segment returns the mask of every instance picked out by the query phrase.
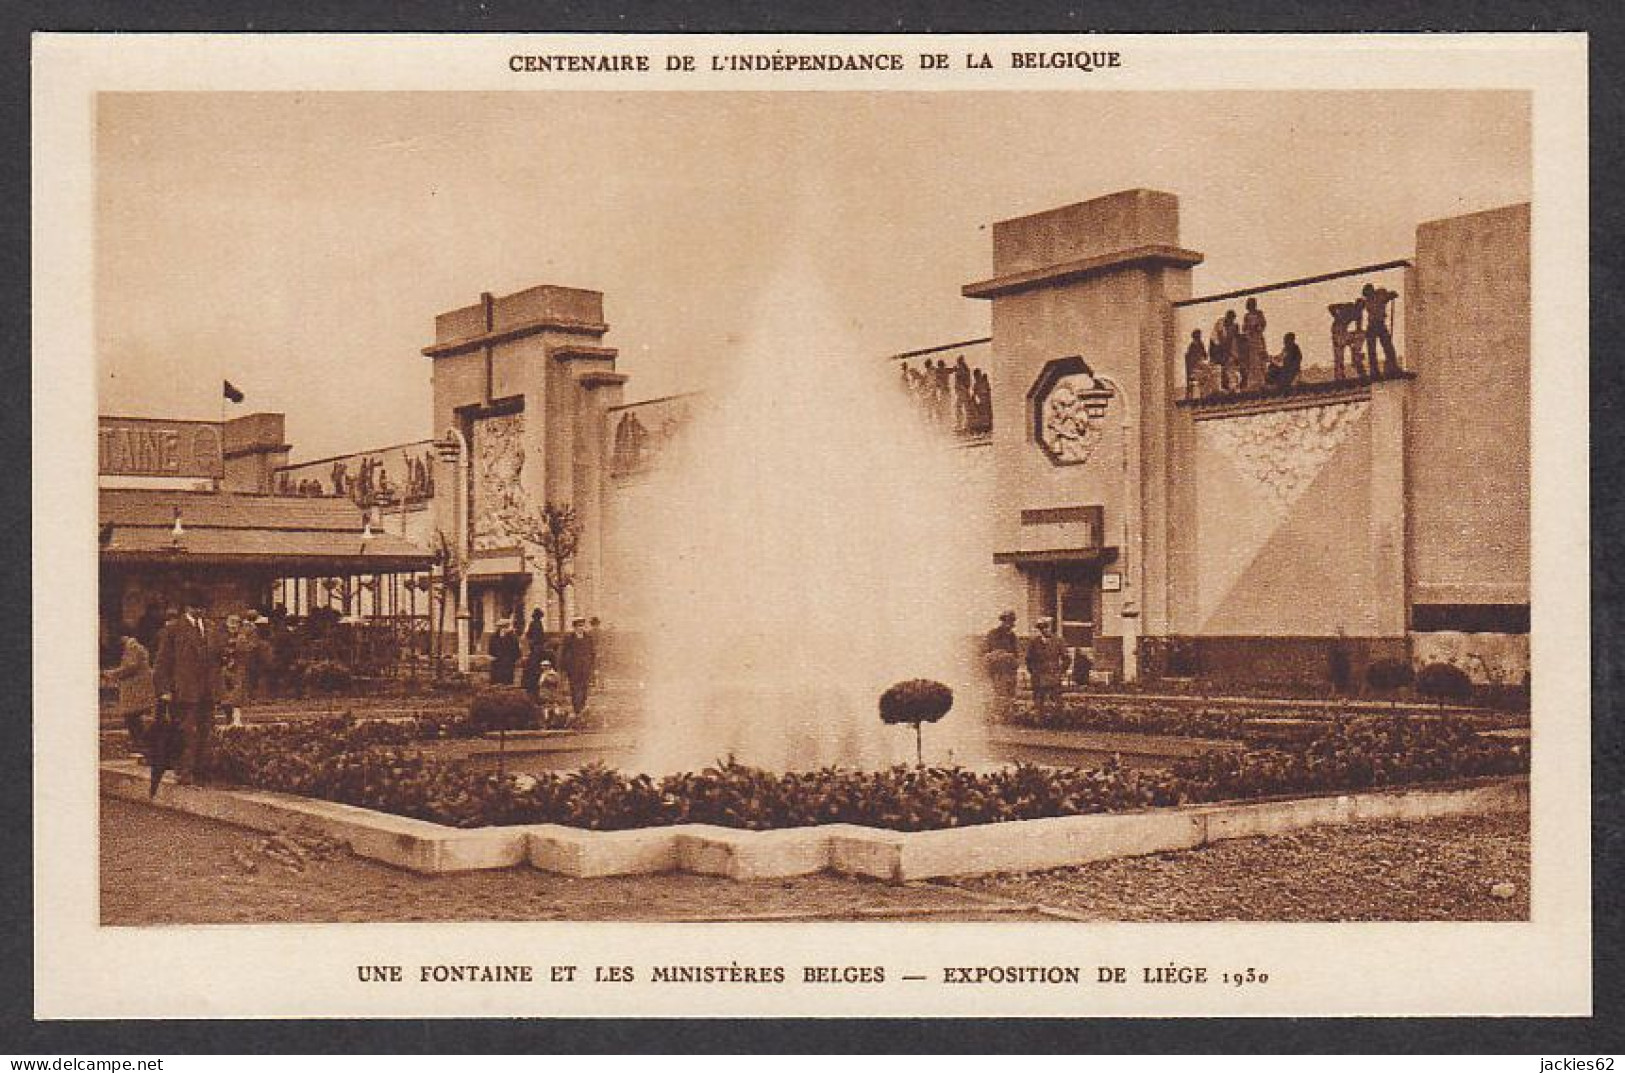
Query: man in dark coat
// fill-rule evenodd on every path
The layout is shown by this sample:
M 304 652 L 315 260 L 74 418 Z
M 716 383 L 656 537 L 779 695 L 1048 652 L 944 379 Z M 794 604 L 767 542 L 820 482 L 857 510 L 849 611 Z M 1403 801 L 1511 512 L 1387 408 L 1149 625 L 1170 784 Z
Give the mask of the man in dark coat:
M 513 685 L 515 669 L 520 657 L 520 651 L 518 639 L 507 621 L 500 621 L 488 645 L 488 652 L 491 657 L 490 674 L 491 685 Z
M 1006 610 L 999 616 L 999 625 L 988 631 L 984 639 L 984 653 L 996 651 L 1004 651 L 1014 655 L 1019 655 L 1019 641 L 1014 626 L 1017 617 L 1014 611 Z
M 1001 721 L 1007 718 L 1008 708 L 1016 693 L 1018 660 L 1020 656 L 1020 642 L 1014 628 L 1016 613 L 1007 610 L 1000 615 L 999 625 L 988 631 L 983 642 L 984 665 L 994 692 L 996 718 Z M 991 658 L 997 653 L 1003 658 Z
M 219 680 L 223 641 L 204 617 L 203 598 L 198 590 L 190 589 L 182 595 L 183 613 L 165 625 L 159 635 L 153 675 L 155 691 L 161 703 L 168 704 L 182 735 L 182 751 L 177 771 L 183 785 L 206 781 L 210 773 L 210 751 L 214 710 L 219 693 Z
M 546 647 L 547 641 L 543 610 L 539 607 L 532 610 L 528 626 L 524 630 L 524 636 L 527 646 L 527 651 Z
M 1031 679 L 1035 710 L 1040 716 L 1054 712 L 1066 667 L 1067 653 L 1064 643 L 1053 633 L 1053 621 L 1048 618 L 1041 618 L 1036 622 L 1037 635 L 1029 641 L 1026 656 L 1026 665 Z
M 575 618 L 572 623 L 572 631 L 564 638 L 561 653 L 561 666 L 569 681 L 573 710 L 578 717 L 585 707 L 589 687 L 596 661 L 596 640 L 586 628 L 587 624 L 585 618 Z

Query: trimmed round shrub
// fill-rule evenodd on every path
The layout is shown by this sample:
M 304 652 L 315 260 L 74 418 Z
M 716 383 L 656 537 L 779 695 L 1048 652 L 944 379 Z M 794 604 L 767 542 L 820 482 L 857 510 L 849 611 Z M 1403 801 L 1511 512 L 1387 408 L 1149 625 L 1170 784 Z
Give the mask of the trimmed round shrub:
M 1381 692 L 1390 692 L 1411 684 L 1414 679 L 1414 671 L 1408 660 L 1382 659 L 1370 664 L 1366 672 L 1366 684 L 1371 690 Z
M 512 686 L 494 686 L 481 689 L 475 693 L 470 706 L 469 721 L 482 732 L 531 728 L 536 725 L 540 714 L 537 706 L 523 688 Z
M 916 679 L 895 683 L 883 693 L 879 701 L 880 717 L 888 725 L 911 724 L 916 732 L 916 762 L 923 766 L 923 743 L 922 728 L 924 723 L 934 723 L 946 715 L 953 705 L 953 692 L 944 684 L 933 680 Z
M 943 683 L 926 679 L 915 679 L 896 683 L 883 693 L 879 701 L 880 717 L 888 725 L 933 723 L 943 718 L 952 707 L 954 698 L 951 689 Z
M 1458 667 L 1448 663 L 1436 662 L 1425 665 L 1416 675 L 1417 692 L 1441 702 L 1448 701 L 1465 702 L 1471 699 L 1473 694 L 1473 685 L 1467 673 Z

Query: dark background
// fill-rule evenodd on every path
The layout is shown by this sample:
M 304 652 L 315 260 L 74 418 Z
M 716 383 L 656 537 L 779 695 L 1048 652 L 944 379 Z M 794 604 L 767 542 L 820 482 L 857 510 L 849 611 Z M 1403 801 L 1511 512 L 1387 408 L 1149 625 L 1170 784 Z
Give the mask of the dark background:
M 8 150 L 0 159 L 0 278 L 10 330 L 0 336 L 0 453 L 6 553 L 0 577 L 0 816 L 0 903 L 11 909 L 0 926 L 0 1050 L 16 1054 L 368 1053 L 825 1052 L 896 1053 L 1100 1052 L 1115 1053 L 1533 1053 L 1554 1056 L 1625 1052 L 1620 1003 L 1621 891 L 1621 728 L 1614 714 L 1625 670 L 1619 646 L 1625 624 L 1621 432 L 1623 348 L 1614 318 L 1625 284 L 1617 178 L 1625 173 L 1619 138 L 1625 87 L 1619 60 L 1623 5 L 1605 2 L 1477 3 L 1461 0 L 1423 4 L 1387 0 L 1338 6 L 1305 0 L 1238 3 L 1203 12 L 1187 1 L 1048 3 L 779 3 L 770 11 L 718 4 L 515 3 L 510 0 L 347 0 L 276 4 L 246 0 L 27 1 L 0 6 L 0 117 Z M 1590 32 L 1592 481 L 1594 1017 L 1570 1019 L 971 1020 L 959 1021 L 433 1021 L 35 1022 L 32 1018 L 32 760 L 30 508 L 29 34 L 33 31 L 188 32 L 1004 33 L 1586 31 Z M 87 360 L 85 355 L 41 355 L 41 363 Z M 118 965 L 108 971 L 140 973 L 140 965 Z

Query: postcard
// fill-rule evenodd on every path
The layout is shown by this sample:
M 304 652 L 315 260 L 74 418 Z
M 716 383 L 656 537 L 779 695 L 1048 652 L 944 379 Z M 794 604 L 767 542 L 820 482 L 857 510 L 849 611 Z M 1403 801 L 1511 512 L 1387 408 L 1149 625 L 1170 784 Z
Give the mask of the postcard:
M 1584 35 L 1113 36 L 40 35 L 33 46 L 36 1012 L 39 1018 L 840 1016 L 979 1017 L 1586 1015 L 1590 1010 L 1586 43 Z

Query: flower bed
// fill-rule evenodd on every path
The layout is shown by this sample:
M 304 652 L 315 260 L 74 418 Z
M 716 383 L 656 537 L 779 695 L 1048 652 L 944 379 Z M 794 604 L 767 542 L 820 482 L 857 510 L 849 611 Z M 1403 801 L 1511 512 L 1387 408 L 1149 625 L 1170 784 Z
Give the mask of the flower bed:
M 1041 716 L 1029 702 L 1019 702 L 1012 708 L 1010 722 L 1017 725 L 1046 729 L 1082 731 L 1103 731 L 1220 739 L 1239 739 L 1243 737 L 1243 724 L 1249 719 L 1258 717 L 1261 712 L 1243 708 L 1210 708 L 1162 702 L 1093 699 L 1085 701 L 1069 700 L 1049 714 Z
M 658 779 L 592 766 L 570 773 L 516 776 L 475 772 L 410 748 L 410 743 L 456 730 L 433 722 L 359 723 L 343 718 L 293 726 L 233 729 L 222 733 L 217 755 L 221 777 L 245 786 L 324 799 L 460 827 L 547 823 L 601 830 L 698 823 L 757 830 L 840 822 L 909 831 L 1285 794 L 1320 793 L 1527 772 L 1529 755 L 1524 744 L 1479 738 L 1469 724 L 1444 718 L 1412 722 L 1367 718 L 1333 726 L 1300 751 L 1262 749 L 1238 753 L 1206 753 L 1166 769 L 1132 771 L 1111 763 L 1096 769 L 1052 769 L 1023 764 L 987 773 L 951 768 L 899 766 L 874 772 L 834 769 L 778 775 L 732 763 Z
M 1356 715 L 1333 708 L 1290 708 L 1143 700 L 1118 697 L 1071 697 L 1049 714 L 1041 717 L 1030 702 L 1018 702 L 1010 708 L 1010 724 L 1051 730 L 1119 732 L 1201 738 L 1247 740 L 1260 736 L 1249 724 L 1290 719 L 1331 724 L 1355 719 L 1405 723 L 1434 721 L 1442 717 L 1430 711 L 1363 711 Z M 1482 729 L 1524 725 L 1523 720 L 1496 713 L 1449 713 L 1451 722 Z

